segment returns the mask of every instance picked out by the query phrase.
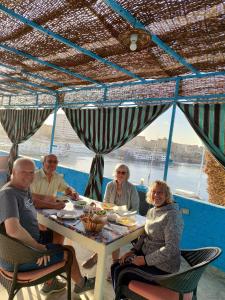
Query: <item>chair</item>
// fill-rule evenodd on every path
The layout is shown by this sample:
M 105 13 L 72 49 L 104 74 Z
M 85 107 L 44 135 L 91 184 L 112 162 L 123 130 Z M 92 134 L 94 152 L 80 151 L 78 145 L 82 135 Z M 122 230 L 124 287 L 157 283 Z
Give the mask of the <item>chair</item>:
M 153 207 L 153 205 L 147 202 L 146 199 L 146 192 L 140 191 L 138 191 L 139 199 L 140 199 L 139 206 L 139 214 L 143 216 L 146 216 L 148 210 Z
M 0 156 L 0 188 L 7 182 L 8 170 L 8 161 L 9 157 L 7 156 Z
M 8 170 L 8 162 L 9 156 L 0 156 L 0 170 Z
M 30 247 L 25 245 L 19 241 L 15 239 L 0 233 L 0 259 L 4 260 L 14 265 L 14 272 L 9 272 L 1 268 L 0 269 L 0 282 L 6 289 L 9 295 L 8 300 L 12 300 L 16 294 L 21 288 L 26 287 L 32 286 L 43 283 L 48 280 L 55 276 L 59 275 L 67 280 L 67 299 L 71 300 L 71 275 L 72 253 L 65 247 L 61 246 L 59 250 L 53 250 L 39 251 Z M 20 264 L 27 263 L 36 262 L 38 258 L 44 255 L 51 255 L 62 249 L 68 252 L 68 261 L 63 260 L 63 261 L 41 269 L 24 272 L 19 272 L 18 268 Z M 61 273 L 67 273 L 64 275 Z
M 146 299 L 153 300 L 197 300 L 197 286 L 201 276 L 208 264 L 217 258 L 222 252 L 220 248 L 214 247 L 207 247 L 209 248 L 204 248 L 189 250 L 182 250 L 180 255 L 185 259 L 189 266 L 184 270 L 173 274 L 165 275 L 151 275 L 141 270 L 135 271 L 137 273 L 144 279 L 149 281 L 149 283 L 145 283 L 138 281 L 132 280 L 128 286 L 122 284 L 123 278 L 126 276 L 127 272 L 131 273 L 135 270 L 131 268 L 125 269 L 120 273 L 116 290 L 116 300 L 123 299 L 123 297 L 136 300 L 142 300 Z M 158 285 L 151 284 L 152 281 L 156 282 Z

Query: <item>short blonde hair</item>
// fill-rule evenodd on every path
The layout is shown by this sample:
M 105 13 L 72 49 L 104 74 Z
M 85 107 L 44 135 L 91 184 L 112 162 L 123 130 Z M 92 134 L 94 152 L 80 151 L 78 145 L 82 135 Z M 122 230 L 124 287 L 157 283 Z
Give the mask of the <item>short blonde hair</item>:
M 127 174 L 127 181 L 129 179 L 130 175 L 130 171 L 127 165 L 125 164 L 119 163 L 121 164 L 117 164 L 115 167 L 113 174 L 114 180 L 116 177 L 116 172 L 121 168 L 125 169 Z
M 149 186 L 149 190 L 146 196 L 146 201 L 149 203 L 153 203 L 152 195 L 152 191 L 155 186 L 159 186 L 162 190 L 165 195 L 165 202 L 168 204 L 173 203 L 172 195 L 171 192 L 170 188 L 165 181 L 156 180 Z

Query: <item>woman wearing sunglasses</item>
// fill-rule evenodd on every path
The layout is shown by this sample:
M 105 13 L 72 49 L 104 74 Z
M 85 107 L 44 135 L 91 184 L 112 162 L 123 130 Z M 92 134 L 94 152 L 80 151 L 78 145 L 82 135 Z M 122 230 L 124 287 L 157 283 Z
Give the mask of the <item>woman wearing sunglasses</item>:
M 128 180 L 130 176 L 130 172 L 128 166 L 124 164 L 119 164 L 115 166 L 114 175 L 114 180 L 108 183 L 106 189 L 105 195 L 104 198 L 104 202 L 111 203 L 112 203 L 119 206 L 126 205 L 128 210 L 131 211 L 137 211 L 138 213 L 139 207 L 139 197 L 136 189 L 134 185 L 129 182 Z
M 128 166 L 124 164 L 117 164 L 114 170 L 113 177 L 114 175 L 114 180 L 108 183 L 106 187 L 106 190 L 103 202 L 110 203 L 114 204 L 119 206 L 126 205 L 129 211 L 139 211 L 139 196 L 136 189 L 134 185 L 129 182 L 128 180 L 130 176 L 130 172 Z M 93 267 L 97 262 L 97 254 L 95 254 L 82 264 L 83 267 L 88 269 Z M 119 257 L 120 253 L 119 248 L 112 253 L 112 257 L 113 263 L 117 261 Z M 108 275 L 108 281 L 112 277 Z

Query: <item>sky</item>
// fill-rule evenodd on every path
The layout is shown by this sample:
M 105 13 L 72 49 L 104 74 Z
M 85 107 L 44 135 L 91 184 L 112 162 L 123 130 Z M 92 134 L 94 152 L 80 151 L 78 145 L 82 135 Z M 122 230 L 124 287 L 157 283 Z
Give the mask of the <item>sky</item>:
M 174 128 L 173 135 L 173 142 L 184 144 L 186 144 L 202 146 L 202 142 L 192 128 L 184 115 L 177 106 L 176 112 Z M 143 131 L 139 135 L 144 136 L 148 140 L 156 140 L 162 138 L 168 138 L 172 111 L 172 107 L 169 109 L 159 117 Z M 53 115 L 50 115 L 48 119 L 46 120 L 45 124 L 51 125 L 53 121 Z M 59 109 L 58 113 L 63 113 L 63 111 Z
M 174 126 L 173 135 L 173 142 L 184 144 L 186 144 L 202 146 L 202 143 L 200 139 L 192 128 L 184 115 L 178 107 L 177 106 Z M 172 107 L 159 117 L 143 131 L 140 135 L 145 136 L 147 140 L 163 138 L 168 138 L 172 111 Z

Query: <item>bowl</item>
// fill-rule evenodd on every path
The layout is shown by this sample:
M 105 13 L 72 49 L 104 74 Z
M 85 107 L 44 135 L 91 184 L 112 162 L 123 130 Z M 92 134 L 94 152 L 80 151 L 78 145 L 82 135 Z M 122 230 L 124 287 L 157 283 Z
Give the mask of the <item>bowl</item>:
M 90 205 L 86 205 L 83 209 L 84 213 L 96 213 L 97 211 L 101 211 L 101 208 L 99 207 L 94 207 L 89 204 Z
M 105 216 L 107 212 L 105 211 L 107 210 L 103 210 L 99 209 L 101 210 L 97 210 L 93 213 L 99 216 Z
M 100 223 L 104 223 L 104 225 L 107 221 L 107 215 L 102 215 L 94 214 L 92 218 L 93 220 L 94 221 Z
M 79 200 L 74 202 L 74 207 L 80 209 L 82 209 L 86 206 L 87 202 L 83 200 Z
M 93 220 L 98 222 L 102 222 L 106 223 L 107 221 L 107 219 L 106 210 L 95 210 L 97 211 L 93 211 L 93 216 L 92 218 Z
M 118 215 L 115 213 L 111 213 L 107 216 L 107 220 L 110 222 L 116 222 L 118 218 Z

